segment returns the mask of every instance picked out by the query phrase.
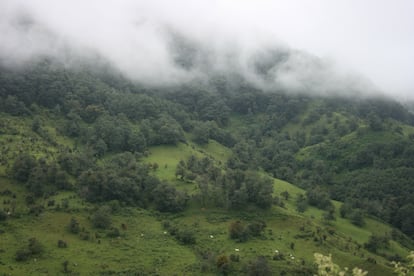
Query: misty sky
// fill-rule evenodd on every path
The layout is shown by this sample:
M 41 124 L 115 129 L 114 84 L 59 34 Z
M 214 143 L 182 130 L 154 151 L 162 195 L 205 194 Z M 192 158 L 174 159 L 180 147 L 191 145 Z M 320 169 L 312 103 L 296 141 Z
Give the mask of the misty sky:
M 414 0 L 293 0 L 285 1 L 245 0 L 167 1 L 155 0 L 147 1 L 135 0 L 90 1 L 74 0 L 69 1 L 37 0 L 0 0 L 0 60 L 8 64 L 21 64 L 39 55 L 63 57 L 69 50 L 79 56 L 100 55 L 131 78 L 147 83 L 181 81 L 201 73 L 199 69 L 190 72 L 177 67 L 173 62 L 165 30 L 174 30 L 184 35 L 200 45 L 204 45 L 213 58 L 211 63 L 215 70 L 237 68 L 254 82 L 258 79 L 250 70 L 249 59 L 253 54 L 265 48 L 295 49 L 322 58 L 322 65 L 316 66 L 302 55 L 294 54 L 279 68 L 273 72 L 274 83 L 288 87 L 310 87 L 315 90 L 332 90 L 334 86 L 347 86 L 347 82 L 357 83 L 363 90 L 372 83 L 375 88 L 395 97 L 414 99 Z M 354 77 L 360 73 L 363 77 Z

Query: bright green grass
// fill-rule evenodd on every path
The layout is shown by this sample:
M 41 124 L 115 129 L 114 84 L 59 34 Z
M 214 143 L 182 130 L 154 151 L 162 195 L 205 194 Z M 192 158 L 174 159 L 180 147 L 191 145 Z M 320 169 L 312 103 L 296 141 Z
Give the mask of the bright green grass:
M 61 264 L 66 260 L 70 260 L 70 268 L 81 275 L 107 270 L 122 271 L 132 270 L 137 271 L 157 271 L 163 275 L 168 275 L 169 271 L 184 272 L 187 266 L 195 262 L 195 255 L 187 248 L 180 245 L 168 235 L 164 234 L 159 222 L 149 215 L 135 211 L 129 216 L 114 216 L 114 225 L 118 226 L 122 222 L 127 223 L 128 227 L 121 238 L 94 238 L 88 241 L 81 240 L 77 235 L 67 233 L 65 228 L 72 216 L 77 217 L 82 227 L 86 227 L 93 234 L 100 231 L 93 229 L 83 213 L 77 214 L 69 214 L 58 212 L 46 212 L 36 219 L 24 218 L 8 223 L 6 233 L 12 232 L 12 234 L 3 234 L 2 244 L 6 248 L 18 248 L 25 244 L 27 239 L 34 236 L 45 246 L 45 253 L 42 257 L 19 263 L 14 260 L 14 252 L 7 252 L 4 258 L 10 266 L 4 272 L 12 271 L 17 275 L 27 275 L 42 272 L 51 275 L 58 275 L 62 268 Z M 57 248 L 57 242 L 60 238 L 68 242 L 68 248 Z
M 125 208 L 113 215 L 113 225 L 119 228 L 122 223 L 127 224 L 128 228 L 119 239 L 104 237 L 104 231 L 93 228 L 89 219 L 95 205 L 85 203 L 73 192 L 64 192 L 53 197 L 58 204 L 64 199 L 69 199 L 69 209 L 64 211 L 56 211 L 51 207 L 47 207 L 45 212 L 37 217 L 26 215 L 24 200 L 25 191 L 21 186 L 5 181 L 0 182 L 2 189 L 9 188 L 18 195 L 17 199 L 21 208 L 22 217 L 8 220 L 0 226 L 6 232 L 1 235 L 1 248 L 9 249 L 0 253 L 0 260 L 7 265 L 0 265 L 0 271 L 17 275 L 59 275 L 62 270 L 62 263 L 67 259 L 70 263 L 70 269 L 83 275 L 95 275 L 104 271 L 142 271 L 164 275 L 199 275 L 200 262 L 205 262 L 198 257 L 198 252 L 210 252 L 213 256 L 237 254 L 241 257 L 240 263 L 233 263 L 236 275 L 242 271 L 245 263 L 259 255 L 265 255 L 274 271 L 289 270 L 293 265 L 300 269 L 302 261 L 310 265 L 313 261 L 313 253 L 318 252 L 326 254 L 331 253 L 339 264 L 352 267 L 358 265 L 378 275 L 390 275 L 390 270 L 384 266 L 386 261 L 377 256 L 378 266 L 371 266 L 364 261 L 369 254 L 364 250 L 356 251 L 355 241 L 360 242 L 366 241 L 369 234 L 366 229 L 361 229 L 353 226 L 346 220 L 337 219 L 332 226 L 337 230 L 334 235 L 326 234 L 325 226 L 320 219 L 321 211 L 311 207 L 303 215 L 296 212 L 293 204 L 295 196 L 303 191 L 287 182 L 275 179 L 276 194 L 280 191 L 288 191 L 291 195 L 285 209 L 275 206 L 270 210 L 264 211 L 253 207 L 243 211 L 229 211 L 213 208 L 190 207 L 182 213 L 175 215 L 163 214 L 159 220 L 157 213 L 136 208 Z M 228 238 L 228 227 L 232 221 L 241 220 L 247 223 L 256 219 L 264 220 L 268 225 L 262 238 L 253 238 L 243 244 Z M 161 227 L 162 220 L 168 220 L 182 227 L 187 227 L 194 231 L 197 242 L 195 246 L 185 246 L 180 244 Z M 24 245 L 30 237 L 35 237 L 46 247 L 44 256 L 21 263 L 14 261 L 15 251 Z M 94 237 L 88 241 L 81 240 L 78 235 L 70 234 L 66 229 L 71 217 L 75 217 L 86 230 Z M 304 231 L 316 232 L 318 228 L 327 235 L 327 240 L 321 244 L 314 241 L 312 237 L 298 238 Z M 288 258 L 284 261 L 271 261 L 276 249 Z M 404 255 L 404 250 L 393 242 L 390 251 Z M 66 240 L 69 248 L 61 249 L 56 246 L 59 239 Z M 377 228 L 383 225 L 368 221 L 367 228 Z M 46 200 L 41 199 L 36 203 L 44 205 Z M 101 238 L 94 238 L 95 233 L 101 234 Z M 292 254 L 296 259 L 289 259 L 288 254 Z M 291 243 L 296 244 L 292 250 Z
M 96 275 L 104 271 L 137 271 L 149 273 L 158 273 L 162 275 L 170 275 L 171 270 L 180 275 L 184 275 L 189 267 L 196 262 L 195 254 L 190 248 L 180 245 L 170 236 L 165 234 L 158 219 L 149 211 L 132 208 L 123 210 L 113 216 L 113 226 L 120 228 L 121 223 L 127 224 L 127 230 L 121 230 L 122 236 L 118 238 L 109 238 L 105 236 L 105 231 L 94 229 L 89 220 L 92 210 L 92 205 L 86 204 L 73 193 L 63 193 L 53 197 L 58 202 L 65 198 L 69 199 L 69 208 L 64 211 L 57 211 L 52 207 L 46 207 L 45 211 L 38 216 L 28 215 L 26 208 L 19 208 L 21 217 L 8 219 L 6 222 L 0 223 L 0 228 L 5 232 L 1 234 L 0 253 L 0 272 L 13 275 L 62 275 L 62 262 L 69 260 L 69 268 L 80 275 Z M 34 237 L 41 242 L 45 249 L 45 253 L 40 257 L 33 257 L 25 262 L 18 262 L 14 260 L 16 250 L 26 245 L 29 238 Z M 67 225 L 72 217 L 76 217 L 82 227 L 91 234 L 91 240 L 81 240 L 79 236 L 68 232 Z M 1 191 L 8 188 L 17 195 L 18 204 L 22 207 L 26 205 L 22 201 L 25 195 L 24 190 L 6 181 L 1 181 Z M 68 243 L 68 248 L 58 248 L 56 242 L 61 239 Z M 39 199 L 36 204 L 44 204 L 43 199 Z M 7 197 L 1 196 L 1 203 Z M 97 233 L 102 237 L 96 237 Z
M 175 173 L 176 167 L 180 160 L 185 161 L 192 155 L 200 156 L 200 153 L 183 143 L 180 143 L 176 146 L 158 146 L 149 148 L 150 155 L 142 160 L 146 163 L 157 163 L 159 166 L 155 173 L 156 176 L 163 180 L 171 181 L 175 180 Z
M 210 140 L 208 144 L 200 146 L 198 147 L 207 155 L 213 157 L 213 159 L 222 163 L 225 163 L 227 160 L 231 155 L 231 150 L 228 148 L 224 146 L 213 140 Z

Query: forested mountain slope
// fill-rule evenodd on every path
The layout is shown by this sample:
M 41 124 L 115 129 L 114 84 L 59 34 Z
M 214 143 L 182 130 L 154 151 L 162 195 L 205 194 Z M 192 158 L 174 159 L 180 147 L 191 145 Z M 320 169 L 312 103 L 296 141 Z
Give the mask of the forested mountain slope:
M 414 126 L 414 115 L 397 102 L 384 98 L 318 97 L 284 91 L 261 91 L 235 76 L 230 78 L 214 76 L 210 79 L 165 87 L 153 88 L 130 82 L 115 72 L 84 67 L 68 69 L 52 61 L 43 60 L 23 69 L 0 69 L 0 162 L 2 211 L 0 229 L 8 247 L 2 248 L 0 271 L 22 273 L 53 273 L 57 271 L 79 274 L 99 271 L 102 275 L 138 273 L 158 275 L 212 273 L 249 274 L 266 267 L 263 276 L 275 272 L 296 275 L 313 274 L 312 253 L 334 253 L 342 265 L 363 267 L 377 275 L 391 275 L 391 260 L 401 261 L 413 246 L 414 228 Z M 37 236 L 23 249 L 19 241 L 31 238 L 30 227 Z M 132 252 L 143 257 L 137 264 L 128 256 Z M 40 264 L 31 267 L 28 263 L 40 257 Z M 76 267 L 91 252 L 93 257 Z M 17 261 L 26 261 L 26 266 L 17 266 Z M 57 239 L 62 251 L 56 251 Z M 41 250 L 38 239 L 45 244 Z

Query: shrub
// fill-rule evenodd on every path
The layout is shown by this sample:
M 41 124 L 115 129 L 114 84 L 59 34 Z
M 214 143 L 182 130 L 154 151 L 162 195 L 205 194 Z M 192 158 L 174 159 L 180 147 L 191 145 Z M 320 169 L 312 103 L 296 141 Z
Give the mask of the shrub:
M 104 229 L 108 229 L 112 222 L 111 217 L 111 208 L 108 206 L 102 206 L 93 214 L 92 218 L 92 222 L 94 226 L 94 227 Z
M 78 234 L 80 231 L 80 226 L 78 222 L 75 218 L 71 218 L 71 220 L 68 227 L 70 232 L 74 234 Z
M 0 210 L 0 221 L 5 221 L 7 218 L 7 213 L 2 210 Z
M 21 248 L 23 249 L 19 249 L 16 253 L 15 256 L 15 260 L 21 262 L 19 261 L 24 261 L 28 260 L 31 255 L 31 253 L 29 249 L 27 248 Z
M 34 255 L 43 253 L 43 251 L 44 249 L 42 244 L 35 238 L 30 238 L 28 247 L 31 253 L 32 254 Z
M 182 243 L 187 245 L 191 244 L 195 244 L 196 242 L 196 240 L 194 234 L 191 230 L 187 229 L 183 229 L 185 230 L 179 230 L 177 234 L 176 235 L 177 240 L 178 240 Z
M 28 243 L 27 247 L 22 248 L 17 251 L 15 257 L 16 261 L 24 261 L 28 260 L 31 256 L 36 255 L 40 255 L 43 253 L 44 249 L 43 245 L 35 238 L 30 238 Z
M 362 211 L 357 209 L 358 210 L 353 211 L 350 216 L 351 223 L 357 226 L 361 227 L 365 225 L 365 222 L 364 217 Z
M 246 228 L 243 223 L 239 221 L 235 221 L 230 224 L 229 231 L 229 235 L 231 239 L 238 240 L 236 241 L 242 242 L 246 241 L 248 238 L 248 232 Z
M 378 249 L 384 248 L 388 248 L 389 246 L 389 238 L 386 236 L 384 236 L 372 235 L 367 243 L 364 244 L 364 248 L 371 252 L 376 253 Z
M 59 248 L 67 248 L 67 242 L 63 240 L 58 240 L 58 243 L 57 244 Z
M 248 230 L 249 234 L 255 237 L 256 237 L 260 236 L 263 232 L 266 226 L 266 223 L 263 221 L 257 221 L 248 225 Z

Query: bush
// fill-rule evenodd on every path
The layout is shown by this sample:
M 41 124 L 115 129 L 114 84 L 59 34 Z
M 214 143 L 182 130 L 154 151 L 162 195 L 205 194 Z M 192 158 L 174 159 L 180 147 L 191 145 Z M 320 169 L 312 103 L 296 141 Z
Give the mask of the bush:
M 389 247 L 389 238 L 385 236 L 372 235 L 367 243 L 364 244 L 364 248 L 371 252 L 376 253 L 378 249 L 385 248 L 385 249 Z
M 351 223 L 357 226 L 361 227 L 365 225 L 365 222 L 363 214 L 361 210 L 356 210 L 352 212 L 350 216 Z
M 67 248 L 67 242 L 63 240 L 58 240 L 58 243 L 57 244 L 59 248 Z
M 43 253 L 44 249 L 43 245 L 35 238 L 30 238 L 27 247 L 22 248 L 17 251 L 15 256 L 15 260 L 18 261 L 24 261 L 28 260 L 31 256 L 36 255 L 40 255 Z
M 29 241 L 28 249 L 29 249 L 32 255 L 38 255 L 42 254 L 44 249 L 42 244 L 35 238 L 30 238 Z
M 112 222 L 111 217 L 111 208 L 108 206 L 102 206 L 93 214 L 92 219 L 93 226 L 97 228 L 106 229 L 110 226 Z
M 195 244 L 196 242 L 196 240 L 194 234 L 191 230 L 187 229 L 183 229 L 185 230 L 179 230 L 177 234 L 176 235 L 177 240 L 178 240 L 182 243 L 187 245 L 191 244 Z
M 263 232 L 266 226 L 266 223 L 263 221 L 257 221 L 252 223 L 247 226 L 250 235 L 256 237 L 260 236 Z
M 299 194 L 296 200 L 296 207 L 298 212 L 302 213 L 306 211 L 308 207 L 308 204 L 307 200 L 304 195 L 300 194 Z
M 21 262 L 19 261 L 24 261 L 28 260 L 31 255 L 31 254 L 30 250 L 26 248 L 21 248 L 23 249 L 19 249 L 16 253 L 15 256 L 15 260 Z
M 68 227 L 69 228 L 69 232 L 73 233 L 74 234 L 78 234 L 80 231 L 80 226 L 78 222 L 75 218 L 71 218 L 71 220 Z
M 154 191 L 153 196 L 154 194 L 154 202 L 156 206 L 156 209 L 162 212 L 178 212 L 183 210 L 186 206 L 188 201 L 188 196 L 184 192 L 178 191 L 172 186 L 166 183 L 161 183 Z
M 194 233 L 191 229 L 183 227 L 180 227 L 167 221 L 162 222 L 164 228 L 168 231 L 170 235 L 175 237 L 177 240 L 183 244 L 187 245 L 194 244 L 196 243 L 196 239 Z
M 2 210 L 0 210 L 0 221 L 5 221 L 7 218 L 7 213 Z
M 241 242 L 247 241 L 248 237 L 248 232 L 246 228 L 243 223 L 239 221 L 236 221 L 231 223 L 229 229 L 229 233 L 230 239 L 233 239 L 238 241 Z

